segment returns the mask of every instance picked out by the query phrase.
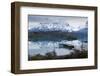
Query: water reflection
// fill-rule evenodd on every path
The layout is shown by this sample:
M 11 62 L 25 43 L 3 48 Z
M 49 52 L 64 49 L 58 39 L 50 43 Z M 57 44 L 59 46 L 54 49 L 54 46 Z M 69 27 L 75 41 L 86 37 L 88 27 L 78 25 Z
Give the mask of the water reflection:
M 88 49 L 87 45 L 88 46 L 87 42 L 85 42 L 78 40 L 76 40 L 70 41 L 64 40 L 58 42 L 57 40 L 56 42 L 50 41 L 39 41 L 35 42 L 31 41 L 28 42 L 29 46 L 28 50 L 29 48 L 29 55 L 32 56 L 36 55 L 37 54 L 45 55 L 46 53 L 54 51 L 56 52 L 57 56 L 66 55 L 67 55 L 74 51 L 74 49 L 78 49 L 78 50 L 82 51 L 82 49 L 88 50 L 86 49 Z M 72 46 L 74 46 L 74 48 L 70 49 L 66 47 L 67 45 L 68 47 L 69 45 Z M 60 47 L 60 44 L 65 45 L 65 46 L 65 47 Z

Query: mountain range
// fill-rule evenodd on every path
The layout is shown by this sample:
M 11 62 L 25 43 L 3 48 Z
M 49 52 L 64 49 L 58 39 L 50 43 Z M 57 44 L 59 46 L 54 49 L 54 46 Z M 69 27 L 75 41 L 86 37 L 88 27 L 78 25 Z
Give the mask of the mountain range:
M 73 31 L 75 30 L 67 23 L 59 23 L 61 24 L 55 23 L 38 23 L 40 24 L 35 27 L 28 30 L 28 37 L 30 42 L 30 40 L 35 41 L 40 41 L 47 40 L 51 41 L 49 40 L 54 41 L 67 40 L 65 39 L 70 40 L 74 40 L 78 39 L 87 41 L 88 37 L 88 30 L 87 25 L 83 28 L 79 27 L 77 31 Z
M 44 31 L 42 32 L 52 31 L 56 31 L 69 32 L 78 31 L 82 29 L 87 28 L 86 26 L 82 27 L 78 27 L 76 31 L 75 28 L 71 26 L 67 23 L 57 23 L 59 22 L 48 23 L 44 22 L 46 23 L 42 22 L 40 23 L 39 23 L 36 25 L 30 25 L 32 26 L 36 26 L 27 30 L 29 30 L 29 32 L 33 32 L 31 31 L 35 32 Z

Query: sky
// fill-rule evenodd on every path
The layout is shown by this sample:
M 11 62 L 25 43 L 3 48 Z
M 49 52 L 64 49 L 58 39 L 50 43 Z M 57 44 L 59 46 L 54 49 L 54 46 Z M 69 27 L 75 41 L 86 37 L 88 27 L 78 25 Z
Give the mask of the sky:
M 36 27 L 40 27 L 43 26 L 39 24 L 42 23 L 55 23 L 55 22 L 60 24 L 61 23 L 68 23 L 73 30 L 75 31 L 76 29 L 76 31 L 80 29 L 81 28 L 82 28 L 86 27 L 86 23 L 88 20 L 88 18 L 87 17 L 83 17 L 71 16 L 52 16 L 38 15 L 29 15 L 28 18 L 28 29 L 31 29 Z M 62 27 L 64 28 L 64 26 L 59 26 Z M 50 27 L 50 25 L 47 26 Z

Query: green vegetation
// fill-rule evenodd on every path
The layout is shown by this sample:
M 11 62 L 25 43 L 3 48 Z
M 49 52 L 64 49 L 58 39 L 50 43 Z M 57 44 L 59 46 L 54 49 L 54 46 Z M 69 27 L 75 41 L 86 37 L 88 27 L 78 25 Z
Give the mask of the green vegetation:
M 54 32 L 51 31 L 49 32 L 30 32 L 28 33 L 28 37 L 29 41 L 55 41 L 68 40 L 76 40 L 77 38 L 75 35 L 69 32 L 64 32 L 54 31 L 56 32 L 52 31 Z

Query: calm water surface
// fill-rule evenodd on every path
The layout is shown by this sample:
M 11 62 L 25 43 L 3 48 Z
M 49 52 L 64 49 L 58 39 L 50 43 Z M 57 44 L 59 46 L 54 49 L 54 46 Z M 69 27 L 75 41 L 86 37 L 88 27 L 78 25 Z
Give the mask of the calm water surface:
M 38 54 L 45 55 L 45 53 L 54 51 L 55 49 L 55 51 L 58 56 L 61 55 L 65 55 L 70 53 L 73 52 L 73 49 L 61 48 L 59 48 L 59 44 L 62 44 L 73 45 L 75 49 L 79 49 L 81 52 L 81 46 L 84 45 L 83 47 L 87 50 L 88 49 L 87 46 L 88 46 L 87 43 L 82 42 L 78 40 L 69 41 L 65 40 L 60 41 L 58 42 L 59 41 L 55 42 L 51 41 L 40 41 L 36 42 L 30 41 L 28 43 L 28 54 L 30 55 L 34 55 Z

